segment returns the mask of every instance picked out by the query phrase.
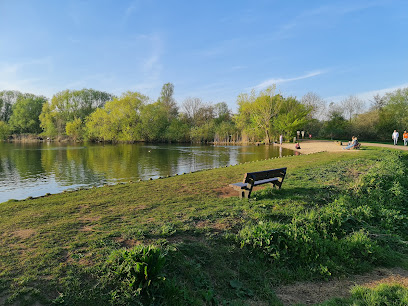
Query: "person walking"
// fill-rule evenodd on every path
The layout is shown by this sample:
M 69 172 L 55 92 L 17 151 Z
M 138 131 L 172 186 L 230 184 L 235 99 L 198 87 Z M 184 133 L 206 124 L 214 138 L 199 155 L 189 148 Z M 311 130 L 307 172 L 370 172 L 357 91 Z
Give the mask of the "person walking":
M 408 132 L 405 130 L 403 134 L 404 147 L 405 146 L 407 146 L 408 140 Z
M 281 146 L 283 142 L 283 135 L 281 134 L 279 138 L 279 142 Z
M 399 134 L 395 129 L 392 135 L 392 138 L 394 142 L 394 145 L 397 145 L 398 140 L 399 136 Z

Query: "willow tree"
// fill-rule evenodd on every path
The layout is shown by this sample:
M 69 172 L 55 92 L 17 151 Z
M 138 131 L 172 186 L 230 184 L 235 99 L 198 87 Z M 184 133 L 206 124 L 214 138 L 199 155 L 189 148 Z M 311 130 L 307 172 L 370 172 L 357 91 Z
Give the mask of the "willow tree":
M 120 98 L 116 98 L 111 101 L 107 102 L 103 108 L 99 108 L 88 117 L 86 121 L 86 133 L 91 140 L 118 142 L 132 142 L 141 140 L 142 133 L 141 110 L 148 100 L 149 98 L 137 92 L 125 92 Z
M 246 94 L 243 94 L 238 97 L 239 113 L 236 120 L 238 124 L 237 125 L 245 130 L 251 129 L 259 135 L 263 135 L 264 140 L 268 145 L 271 141 L 273 121 L 279 113 L 281 104 L 283 99 L 281 95 L 275 93 L 276 86 L 274 85 L 260 92 L 258 94 L 253 90 L 250 95 Z

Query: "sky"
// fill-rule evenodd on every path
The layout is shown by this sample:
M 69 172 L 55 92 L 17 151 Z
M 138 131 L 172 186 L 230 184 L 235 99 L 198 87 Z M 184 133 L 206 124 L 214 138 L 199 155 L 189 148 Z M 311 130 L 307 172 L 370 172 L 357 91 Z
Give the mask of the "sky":
M 266 1 L 220 0 L 161 0 L 96 0 L 92 1 L 0 0 L 0 90 L 17 90 L 51 97 L 61 90 L 91 88 L 119 95 L 127 91 L 137 91 L 150 97 L 152 101 L 157 99 L 164 83 L 174 83 L 174 96 L 179 105 L 187 98 L 196 97 L 207 103 L 226 102 L 233 111 L 237 109 L 237 95 L 253 90 L 260 91 L 275 83 L 278 93 L 299 98 L 311 91 L 327 101 L 338 102 L 352 94 L 368 102 L 377 93 L 381 94 L 408 86 L 408 1 L 402 0 L 337 1 L 317 0 Z

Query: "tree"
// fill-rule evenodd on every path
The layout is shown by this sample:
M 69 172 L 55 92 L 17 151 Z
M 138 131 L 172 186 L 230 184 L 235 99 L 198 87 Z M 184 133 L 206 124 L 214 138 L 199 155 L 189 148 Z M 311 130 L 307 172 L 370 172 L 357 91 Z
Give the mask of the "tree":
M 43 104 L 47 102 L 46 98 L 42 96 L 37 96 L 30 94 L 26 94 L 18 97 L 17 102 L 13 105 L 12 109 L 12 113 L 10 117 L 9 123 L 12 130 L 18 133 L 40 133 L 42 130 L 40 126 L 40 121 L 39 117 L 42 111 Z
M 289 97 L 282 100 L 279 113 L 274 122 L 273 126 L 275 131 L 280 134 L 282 133 L 288 138 L 295 135 L 296 131 L 304 127 L 307 122 L 312 119 L 308 118 L 308 116 L 313 109 L 313 105 L 305 105 L 298 101 L 293 97 Z
M 349 123 L 344 117 L 341 111 L 334 108 L 333 108 L 329 114 L 329 120 L 325 122 L 324 126 L 325 136 L 327 136 L 331 138 L 331 139 L 335 138 L 339 139 L 344 138 L 349 138 L 349 135 L 347 134 L 349 130 Z
M 231 119 L 231 112 L 228 107 L 227 103 L 223 102 L 219 102 L 221 103 L 218 103 L 213 106 L 213 110 L 215 118 L 217 124 L 219 124 L 225 121 L 230 121 Z
M 158 102 L 163 104 L 169 120 L 170 120 L 177 117 L 178 113 L 178 107 L 176 102 L 174 98 L 173 99 L 174 89 L 174 85 L 171 83 L 167 83 L 163 85 L 160 96 L 158 99 Z
M 16 103 L 19 98 L 23 96 L 22 92 L 16 91 L 1 91 L 0 94 L 0 120 L 5 121 L 3 122 L 8 122 L 12 113 L 12 106 Z
M 247 114 L 254 128 L 263 134 L 264 140 L 268 145 L 271 141 L 272 126 L 274 118 L 278 115 L 282 101 L 282 96 L 275 93 L 276 85 L 270 87 L 256 95 L 255 91 L 251 91 L 251 95 L 243 94 L 238 97 L 238 103 L 240 107 L 239 111 L 241 111 Z M 246 115 L 245 115 L 238 120 L 245 119 Z
M 364 108 L 364 102 L 356 97 L 351 95 L 348 98 L 341 101 L 341 106 L 343 110 L 345 117 L 348 118 L 349 122 L 351 122 L 352 118 L 356 115 L 360 113 Z
M 66 134 L 72 138 L 75 141 L 82 139 L 84 134 L 82 120 L 79 118 L 77 118 L 72 121 L 67 123 L 66 126 Z
M 160 102 L 155 103 L 146 105 L 142 107 L 140 116 L 141 124 L 142 138 L 147 141 L 163 141 L 164 139 L 166 129 L 169 124 L 167 114 L 168 116 L 167 108 L 164 104 Z
M 11 130 L 7 123 L 4 121 L 0 121 L 0 140 L 3 140 L 7 138 L 10 134 Z
M 195 125 L 195 119 L 199 110 L 203 105 L 202 99 L 198 98 L 188 98 L 183 101 L 182 106 L 182 110 L 190 124 Z
M 85 124 L 86 128 L 86 132 L 89 138 L 95 140 L 116 142 L 120 141 L 133 142 L 142 139 L 142 131 L 140 115 L 141 109 L 146 103 L 149 98 L 137 92 L 125 92 L 120 98 L 115 98 L 111 101 L 107 102 L 103 108 L 99 108 L 88 117 Z
M 59 92 L 52 97 L 50 105 L 42 110 L 47 112 L 50 114 L 43 114 L 40 119 L 41 121 L 41 126 L 48 126 L 52 123 L 58 134 L 64 134 L 66 124 L 78 118 L 83 120 L 98 108 L 103 107 L 106 102 L 111 100 L 114 96 L 108 93 L 91 89 L 84 89 L 80 90 L 66 90 Z M 43 122 L 44 119 L 48 122 Z
M 327 110 L 326 103 L 320 96 L 315 93 L 311 92 L 307 92 L 303 97 L 302 96 L 301 103 L 311 110 L 309 115 L 310 119 L 314 119 L 321 120 L 325 119 Z

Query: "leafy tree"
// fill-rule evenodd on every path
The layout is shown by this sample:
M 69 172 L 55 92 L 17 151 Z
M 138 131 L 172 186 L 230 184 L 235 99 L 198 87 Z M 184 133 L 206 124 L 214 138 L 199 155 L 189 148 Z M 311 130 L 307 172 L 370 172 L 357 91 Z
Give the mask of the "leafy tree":
M 270 143 L 271 139 L 272 127 L 273 121 L 279 113 L 281 104 L 283 99 L 281 95 L 275 93 L 276 86 L 274 85 L 256 95 L 255 91 L 251 91 L 251 95 L 243 94 L 238 97 L 239 111 L 245 114 L 237 120 L 241 121 L 238 125 L 246 124 L 242 121 L 249 119 L 253 128 L 257 130 L 258 134 L 262 133 L 264 138 L 265 143 Z
M 191 130 L 191 140 L 194 142 L 206 142 L 213 141 L 215 132 L 214 133 L 215 126 L 214 121 L 210 121 L 200 126 L 193 127 Z
M 77 118 L 72 121 L 67 123 L 66 126 L 66 134 L 72 138 L 75 141 L 83 139 L 83 135 L 84 135 L 82 120 L 79 118 Z
M 387 92 L 383 98 L 385 100 L 381 102 L 382 107 L 378 110 L 379 112 L 379 120 L 377 128 L 379 138 L 384 140 L 389 139 L 392 132 L 395 129 L 399 130 L 400 132 L 408 128 L 408 88 L 403 89 L 398 89 L 392 92 L 388 93 Z
M 49 107 L 42 109 L 50 114 L 43 114 L 40 119 L 43 127 L 47 127 L 52 123 L 58 134 L 65 134 L 65 125 L 77 118 L 83 120 L 94 111 L 98 108 L 103 107 L 105 103 L 113 98 L 113 95 L 105 92 L 98 91 L 91 89 L 83 89 L 81 90 L 66 90 L 59 92 L 52 97 Z
M 165 138 L 170 142 L 180 142 L 189 141 L 190 139 L 190 127 L 187 122 L 184 121 L 186 120 L 182 120 L 175 118 L 170 123 L 165 132 Z
M 120 141 L 133 142 L 141 139 L 142 135 L 140 113 L 143 106 L 148 101 L 147 97 L 137 92 L 129 92 L 124 93 L 120 98 L 114 98 L 113 101 L 107 102 L 103 108 L 99 108 L 88 117 L 86 121 L 86 132 L 90 140 L 109 141 L 116 142 Z
M 349 122 L 345 119 L 341 111 L 337 110 L 338 109 L 333 109 L 329 114 L 329 120 L 325 122 L 325 123 L 323 128 L 325 132 L 325 136 L 327 136 L 331 138 L 331 139 L 335 138 L 339 139 L 344 138 L 349 138 L 350 135 L 348 135 L 349 131 L 349 126 L 350 126 Z
M 275 120 L 273 125 L 275 130 L 278 134 L 282 133 L 288 138 L 295 135 L 296 131 L 304 127 L 309 120 L 308 116 L 313 109 L 311 105 L 306 105 L 301 103 L 291 96 L 282 100 L 279 113 Z
M 178 113 L 178 107 L 176 102 L 173 96 L 174 92 L 174 85 L 171 83 L 167 83 L 163 85 L 160 96 L 158 100 L 158 102 L 162 103 L 164 107 L 167 114 L 169 120 L 170 120 L 177 117 Z
M 42 96 L 37 96 L 30 94 L 24 94 L 26 95 L 21 95 L 17 98 L 17 102 L 12 107 L 13 111 L 10 117 L 9 123 L 12 130 L 18 133 L 40 133 L 42 130 L 40 126 L 40 121 L 39 117 L 42 111 L 43 104 L 47 102 L 46 98 Z
M 0 121 L 0 140 L 3 140 L 7 138 L 10 134 L 11 130 L 8 124 L 4 121 Z
M 221 103 L 218 103 L 213 106 L 213 110 L 216 122 L 218 124 L 222 122 L 231 120 L 231 112 L 228 107 L 227 103 L 223 102 L 219 102 Z
M 378 139 L 378 128 L 380 121 L 380 111 L 375 109 L 368 112 L 361 114 L 357 115 L 357 117 L 352 122 L 351 129 L 353 134 L 359 138 L 366 139 Z
M 168 115 L 167 108 L 164 104 L 160 102 L 156 102 L 156 103 L 145 105 L 141 110 L 140 118 L 141 124 L 142 138 L 147 141 L 164 141 L 165 131 L 169 123 L 167 115 Z
M 237 129 L 235 125 L 232 121 L 224 121 L 215 126 L 215 141 L 220 142 L 228 142 L 237 140 L 234 137 L 237 132 Z

